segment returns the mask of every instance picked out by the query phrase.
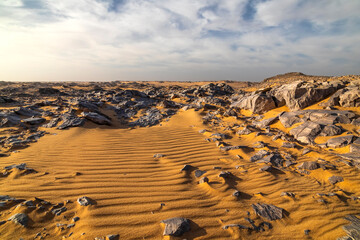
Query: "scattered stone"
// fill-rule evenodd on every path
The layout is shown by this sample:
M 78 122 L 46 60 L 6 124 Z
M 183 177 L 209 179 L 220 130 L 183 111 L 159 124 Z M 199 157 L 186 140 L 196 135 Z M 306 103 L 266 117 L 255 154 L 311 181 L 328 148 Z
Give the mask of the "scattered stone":
M 327 147 L 331 148 L 335 148 L 347 146 L 347 145 L 351 144 L 354 138 L 354 135 L 346 135 L 348 136 L 343 136 L 329 139 L 326 143 Z
M 282 192 L 280 196 L 285 196 L 293 198 L 295 197 L 295 194 L 291 192 Z
M 317 169 L 319 168 L 319 164 L 317 162 L 311 161 L 308 161 L 304 162 L 300 164 L 297 167 L 299 168 L 297 169 L 313 170 Z
M 275 220 L 280 219 L 283 217 L 283 209 L 272 205 L 262 203 L 258 203 L 256 204 L 252 204 L 252 207 L 256 215 L 258 215 L 267 219 L 271 221 Z
M 61 116 L 61 120 L 64 122 L 59 126 L 56 128 L 62 130 L 67 128 L 74 127 L 82 126 L 85 122 L 85 120 L 76 116 L 69 114 L 64 114 Z
M 226 230 L 229 228 L 236 227 L 234 228 L 245 229 L 251 229 L 248 227 L 243 225 L 237 224 L 230 224 L 223 226 L 223 229 Z
M 208 181 L 210 180 L 206 177 L 204 177 L 200 179 L 199 184 L 206 183 L 210 182 Z
M 223 171 L 217 176 L 225 179 L 228 178 L 230 178 L 232 174 L 230 173 L 232 172 L 227 171 L 225 172 Z
M 58 216 L 62 213 L 68 210 L 67 209 L 66 207 L 60 207 L 62 208 L 53 209 L 52 212 L 54 215 Z
M 194 167 L 192 166 L 187 164 L 185 165 L 184 166 L 180 171 L 188 171 L 192 169 Z
M 119 234 L 114 234 L 110 235 L 107 235 L 106 240 L 119 240 L 120 236 Z
M 195 170 L 195 177 L 197 177 L 197 178 L 202 176 L 202 175 L 206 173 L 206 171 L 199 170 Z
M 263 172 L 266 171 L 267 172 L 271 172 L 273 170 L 272 166 L 267 165 L 262 167 L 259 169 L 259 170 Z
M 332 177 L 328 177 L 330 178 L 328 179 L 330 183 L 334 185 L 335 184 L 339 182 L 343 182 L 344 181 L 343 177 L 339 176 L 330 176 Z
M 153 157 L 156 158 L 161 158 L 167 156 L 163 154 L 154 154 Z
M 26 118 L 28 119 L 23 119 L 22 122 L 27 124 L 34 125 L 38 125 L 46 121 L 46 119 L 42 118 Z
M 241 191 L 235 190 L 232 195 L 233 196 L 238 198 L 239 196 L 240 198 L 241 193 L 239 192 Z
M 93 205 L 93 203 L 91 199 L 85 196 L 78 198 L 77 201 L 81 206 L 84 206 Z
M 190 231 L 190 222 L 188 219 L 180 217 L 174 217 L 176 218 L 165 219 L 167 220 L 163 220 L 160 222 L 165 224 L 165 228 L 163 234 L 165 236 L 169 235 L 178 237 L 182 235 L 186 232 Z
M 310 234 L 310 230 L 306 229 L 308 230 L 304 230 L 304 233 L 305 235 L 309 235 Z

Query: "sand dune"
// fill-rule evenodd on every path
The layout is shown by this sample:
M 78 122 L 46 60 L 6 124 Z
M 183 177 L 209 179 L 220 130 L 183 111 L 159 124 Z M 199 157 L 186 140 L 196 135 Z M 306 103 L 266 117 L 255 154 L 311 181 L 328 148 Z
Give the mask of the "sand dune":
M 163 125 L 149 128 L 130 129 L 97 128 L 91 125 L 84 128 L 76 128 L 61 132 L 53 130 L 57 135 L 46 136 L 30 147 L 3 159 L 0 167 L 15 163 L 25 162 L 39 172 L 34 175 L 8 178 L 1 181 L 1 194 L 7 194 L 17 198 L 29 199 L 37 197 L 53 202 L 73 201 L 65 205 L 69 210 L 60 217 L 50 218 L 33 214 L 36 219 L 32 228 L 26 231 L 27 236 L 34 236 L 45 223 L 49 235 L 46 239 L 58 239 L 71 232 L 75 233 L 68 239 L 91 239 L 113 233 L 119 233 L 122 239 L 162 239 L 160 220 L 178 216 L 187 217 L 193 221 L 193 230 L 181 239 L 304 239 L 302 232 L 310 228 L 312 239 L 332 239 L 343 234 L 340 226 L 347 223 L 341 217 L 348 213 L 355 213 L 358 209 L 357 204 L 352 205 L 337 197 L 329 197 L 329 203 L 325 205 L 316 201 L 320 198 L 314 193 L 327 193 L 333 191 L 335 187 L 317 181 L 318 176 L 304 176 L 288 172 L 273 174 L 258 171 L 259 165 L 243 160 L 237 160 L 233 154 L 223 154 L 213 144 L 204 141 L 204 136 L 197 131 L 203 127 L 198 112 L 190 110 L 179 114 Z M 273 229 L 260 233 L 232 229 L 222 230 L 222 226 L 233 223 L 246 225 L 245 217 L 249 215 L 259 223 L 259 217 L 254 216 L 250 206 L 256 202 L 267 202 L 283 208 L 289 213 L 284 219 L 273 223 Z M 180 171 L 186 163 L 207 172 L 203 175 L 209 177 L 210 183 L 198 184 L 199 178 Z M 11 229 L 3 226 L 0 229 L 2 239 L 16 239 L 25 234 L 23 227 L 15 226 Z M 77 206 L 74 202 L 80 196 L 88 196 L 96 201 L 96 205 L 85 208 Z M 78 216 L 81 220 L 71 229 L 63 231 L 56 230 L 55 223 L 70 223 L 73 216 Z M 217 175 L 222 171 L 231 171 L 236 177 L 238 181 L 226 182 Z M 279 197 L 285 191 L 296 193 L 295 198 Z M 251 144 L 253 140 L 250 135 L 247 139 L 238 139 L 239 143 Z M 239 190 L 241 194 L 240 201 L 232 196 L 233 190 Z M 345 172 L 353 176 L 352 169 L 342 166 Z M 157 153 L 162 153 L 166 157 L 158 158 L 152 157 Z M 234 170 L 235 165 L 242 165 L 238 170 Z M 302 160 L 307 160 L 310 156 L 304 156 Z M 239 153 L 246 158 L 247 153 Z M 327 159 L 334 160 L 330 155 Z M 311 157 L 317 157 L 314 152 Z
M 29 147 L 7 150 L 0 159 L 0 169 L 4 169 L 0 182 L 0 216 L 0 239 L 102 239 L 111 234 L 119 234 L 120 239 L 335 239 L 345 235 L 342 227 L 350 223 L 343 218 L 348 214 L 357 215 L 359 211 L 360 183 L 357 161 L 348 161 L 342 157 L 350 151 L 350 145 L 333 148 L 325 143 L 334 136 L 317 136 L 312 144 L 306 144 L 291 137 L 290 132 L 304 123 L 300 121 L 287 128 L 278 120 L 270 123 L 267 129 L 261 127 L 244 134 L 239 133 L 245 126 L 251 129 L 261 120 L 279 116 L 283 111 L 290 112 L 290 107 L 285 105 L 268 110 L 260 116 L 245 108 L 237 108 L 238 116 L 225 116 L 214 111 L 211 120 L 206 120 L 210 111 L 204 107 L 182 108 L 148 127 L 130 126 L 123 119 L 117 120 L 111 108 L 102 107 L 97 116 L 112 116 L 111 126 L 98 125 L 88 120 L 83 126 L 64 129 L 38 127 L 48 133 L 35 141 L 28 143 Z M 163 236 L 164 224 L 160 221 L 176 217 L 189 218 L 191 230 L 179 237 Z M 259 203 L 282 208 L 280 219 L 268 219 L 255 213 L 252 205 Z M 250 159 L 263 151 L 280 154 L 288 163 L 266 162 L 264 156 L 254 161 Z M 344 121 L 335 124 L 344 130 L 338 136 L 347 136 L 358 133 L 358 126 Z M 27 228 L 6 220 L 18 213 L 24 213 L 29 217 Z M 18 134 L 16 127 L 7 127 L 1 131 L 8 143 L 12 135 Z M 340 107 L 336 108 L 354 114 L 353 119 L 360 114 L 359 107 Z M 325 109 L 320 105 L 329 101 L 329 97 L 302 109 Z M 77 203 L 77 198 L 87 196 L 92 205 L 82 206 Z M 82 111 L 70 107 L 68 110 L 77 122 Z M 298 167 L 311 161 L 317 168 L 309 169 Z M 26 162 L 26 166 L 6 170 L 5 167 Z M 331 184 L 328 179 L 333 176 L 341 176 L 341 181 Z M 145 117 L 140 112 L 130 118 L 133 122 Z M 273 137 L 279 131 L 285 134 L 282 139 Z M 159 111 L 166 110 L 164 106 L 156 106 Z M 18 199 L 6 199 L 3 194 Z M 24 136 L 32 133 L 30 127 Z M 153 111 L 154 116 L 160 112 Z M 186 164 L 188 169 L 182 171 Z

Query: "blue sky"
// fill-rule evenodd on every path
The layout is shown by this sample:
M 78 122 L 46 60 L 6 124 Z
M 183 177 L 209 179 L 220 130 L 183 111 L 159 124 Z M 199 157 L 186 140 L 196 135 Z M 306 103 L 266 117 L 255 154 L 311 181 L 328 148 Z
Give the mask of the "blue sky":
M 231 80 L 258 81 L 276 74 L 294 71 L 317 75 L 333 75 L 360 74 L 360 0 L 176 0 L 63 0 L 59 1 L 47 0 L 0 0 L 0 80 L 11 81 L 92 81 L 119 80 Z

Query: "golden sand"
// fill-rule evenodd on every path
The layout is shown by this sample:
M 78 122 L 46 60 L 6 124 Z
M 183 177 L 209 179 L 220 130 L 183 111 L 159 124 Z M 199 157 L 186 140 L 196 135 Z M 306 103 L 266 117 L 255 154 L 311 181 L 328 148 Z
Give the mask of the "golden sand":
M 323 152 L 319 149 L 304 156 L 298 149 L 285 149 L 298 157 L 298 163 L 322 158 L 331 162 L 337 166 L 337 170 L 314 170 L 311 174 L 307 175 L 285 170 L 273 173 L 259 171 L 261 164 L 252 163 L 248 159 L 256 152 L 245 149 L 221 152 L 215 144 L 204 140 L 210 133 L 199 134 L 200 129 L 213 130 L 202 124 L 200 112 L 189 110 L 181 111 L 162 125 L 146 128 L 127 129 L 120 126 L 112 127 L 99 127 L 88 122 L 84 127 L 65 130 L 47 130 L 52 132 L 29 147 L 0 160 L 0 168 L 16 163 L 25 163 L 39 173 L 21 176 L 15 171 L 9 177 L 0 179 L 1 194 L 27 200 L 37 197 L 54 203 L 63 202 L 68 210 L 59 216 L 27 210 L 26 208 L 12 208 L 8 211 L 2 212 L 1 219 L 5 219 L 17 212 L 26 212 L 32 220 L 31 228 L 26 228 L 13 224 L 0 226 L 0 239 L 34 239 L 35 235 L 46 227 L 46 232 L 50 234 L 44 239 L 61 239 L 73 232 L 67 239 L 92 239 L 110 234 L 120 234 L 120 239 L 333 239 L 345 235 L 341 227 L 348 223 L 342 218 L 346 215 L 358 213 L 359 203 L 349 198 L 350 194 L 360 196 L 360 182 L 357 170 L 337 161 L 339 157 Z M 250 204 L 259 202 L 273 204 L 286 210 L 284 219 L 271 222 L 273 229 L 259 232 L 230 228 L 226 230 L 222 229 L 223 225 L 234 224 L 250 225 L 244 218 L 249 217 L 255 220 L 256 225 L 264 220 L 254 214 Z M 162 237 L 163 227 L 159 221 L 173 217 L 186 217 L 192 221 L 191 230 L 180 238 Z M 232 145 L 252 146 L 256 141 L 263 141 L 281 150 L 282 141 L 265 136 L 256 137 L 252 134 L 231 139 Z M 193 172 L 189 174 L 180 171 L 185 164 L 189 164 L 201 170 L 205 170 L 210 183 L 197 184 L 200 178 L 196 178 Z M 74 216 L 81 218 L 74 227 L 62 231 L 56 227 L 56 222 L 69 224 Z M 84 207 L 77 205 L 76 198 L 86 196 L 96 201 L 96 205 Z M 327 181 L 329 176 L 341 174 L 345 181 L 334 186 Z M 218 176 L 221 171 L 230 171 L 236 177 L 232 180 L 226 181 Z M 285 109 L 276 109 L 265 114 L 265 118 L 275 116 Z M 295 198 L 281 197 L 281 192 L 295 192 Z M 336 192 L 337 196 L 320 196 L 316 193 Z M 231 195 L 236 189 L 242 194 L 238 199 Z M 156 153 L 165 154 L 164 158 L 153 158 Z M 277 128 L 289 132 L 279 123 L 275 123 Z M 304 234 L 304 229 L 310 230 L 309 237 Z M 230 124 L 236 120 L 229 118 L 225 121 Z M 239 155 L 244 159 L 239 159 L 235 155 Z

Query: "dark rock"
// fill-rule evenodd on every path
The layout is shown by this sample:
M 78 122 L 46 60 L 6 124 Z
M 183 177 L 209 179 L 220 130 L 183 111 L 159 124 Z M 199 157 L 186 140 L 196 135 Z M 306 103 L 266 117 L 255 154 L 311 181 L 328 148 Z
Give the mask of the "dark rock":
M 61 120 L 64 122 L 61 125 L 57 127 L 57 128 L 62 130 L 71 127 L 75 127 L 82 126 L 85 122 L 85 120 L 74 115 L 68 114 L 64 114 L 61 116 Z
M 23 107 L 19 107 L 14 109 L 14 112 L 19 115 L 26 116 L 30 117 L 41 116 L 41 114 L 39 112 L 35 111 L 30 108 L 26 107 L 27 108 Z
M 119 234 L 114 234 L 110 235 L 107 235 L 106 240 L 119 240 L 120 238 Z
M 204 177 L 200 179 L 199 184 L 204 183 L 208 183 L 209 181 L 210 180 L 206 177 Z
M 295 194 L 291 192 L 282 192 L 280 196 L 285 196 L 294 198 L 295 196 Z
M 188 171 L 192 169 L 194 167 L 192 166 L 187 164 L 185 165 L 184 166 L 180 171 Z
M 252 207 L 256 215 L 258 215 L 267 219 L 271 221 L 275 220 L 280 219 L 283 217 L 283 209 L 272 205 L 261 203 L 255 203 L 257 204 L 252 204 Z
M 93 201 L 89 198 L 85 196 L 78 198 L 77 201 L 81 206 L 84 206 L 93 205 Z
M 308 230 L 304 230 L 304 233 L 305 235 L 309 235 L 310 234 L 310 230 L 306 229 Z
M 51 88 L 39 88 L 39 90 L 38 90 L 41 95 L 49 95 L 58 94 L 61 92 L 57 89 Z
M 27 227 L 29 220 L 28 216 L 26 214 L 22 213 L 18 213 L 16 214 L 11 216 L 8 220 L 9 221 L 11 221 L 24 227 Z
M 223 226 L 224 231 L 225 230 L 229 228 L 236 227 L 234 228 L 245 229 L 251 229 L 248 227 L 243 225 L 237 224 L 230 224 Z
M 57 216 L 58 216 L 62 213 L 68 210 L 67 209 L 66 207 L 60 207 L 62 208 L 57 208 L 52 210 L 52 213 Z
M 166 156 L 167 155 L 161 154 L 157 153 L 159 154 L 154 154 L 153 157 L 156 158 L 161 158 Z
M 197 178 L 202 176 L 202 175 L 206 173 L 206 171 L 199 170 L 195 170 L 195 177 L 197 177 Z
M 227 171 L 225 172 L 223 171 L 217 176 L 225 179 L 228 178 L 230 178 L 232 176 L 231 172 Z
M 42 125 L 42 127 L 49 128 L 56 127 L 59 122 L 60 122 L 60 118 L 52 118 L 49 123 Z
M 27 169 L 26 164 L 27 163 L 23 163 L 19 164 L 15 164 L 7 166 L 4 167 L 5 170 L 10 170 L 16 168 L 20 170 L 25 170 Z
M 160 222 L 165 224 L 165 228 L 163 234 L 164 236 L 168 235 L 173 236 L 177 236 L 177 237 L 182 235 L 186 232 L 190 231 L 190 222 L 188 219 L 179 217 L 174 217 L 176 218 L 165 219 L 167 220 L 163 220 Z
M 241 193 L 239 192 L 241 191 L 235 190 L 232 195 L 235 197 L 238 197 L 236 198 L 240 197 Z
M 80 220 L 80 218 L 76 216 L 77 217 L 75 217 L 71 220 L 74 222 L 76 222 Z
M 34 125 L 38 125 L 46 121 L 46 119 L 42 118 L 26 118 L 28 119 L 24 119 L 21 121 L 27 124 Z
M 142 127 L 151 126 L 158 124 L 163 118 L 164 117 L 160 112 L 158 109 L 154 108 L 149 110 L 146 113 L 146 115 L 141 117 L 134 122 L 130 123 L 130 126 L 138 126 Z
M 104 125 L 111 125 L 111 121 L 109 117 L 105 117 L 104 115 L 101 115 L 95 112 L 82 112 L 81 115 L 82 116 L 91 121 L 97 124 Z
M 298 165 L 297 168 L 300 169 L 310 170 L 314 170 L 319 168 L 319 164 L 317 162 L 311 161 L 307 161 L 305 162 L 304 162 Z
M 273 170 L 272 166 L 267 165 L 262 167 L 258 170 L 265 172 L 263 171 L 271 172 Z
M 343 177 L 339 176 L 330 176 L 332 177 L 328 177 L 330 178 L 328 179 L 331 184 L 335 184 L 339 182 L 343 182 L 344 181 Z
M 348 145 L 351 144 L 354 138 L 354 135 L 346 135 L 348 136 L 343 136 L 329 139 L 326 143 L 328 148 L 334 148 L 343 147 Z

